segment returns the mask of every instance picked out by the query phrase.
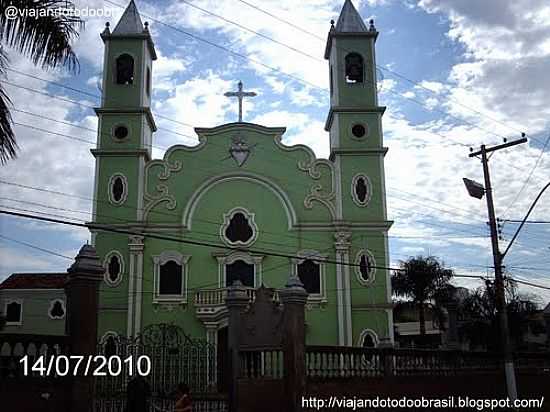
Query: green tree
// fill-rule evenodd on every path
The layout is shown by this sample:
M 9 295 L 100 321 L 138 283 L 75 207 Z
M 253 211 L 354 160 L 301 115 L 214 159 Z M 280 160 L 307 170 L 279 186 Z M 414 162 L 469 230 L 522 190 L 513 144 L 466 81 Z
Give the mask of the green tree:
M 458 305 L 459 316 L 462 320 L 459 327 L 459 332 L 462 338 L 468 340 L 471 348 L 484 348 L 491 351 L 500 349 L 500 343 L 499 320 L 497 315 L 494 282 L 486 281 L 485 285 L 470 292 Z M 523 343 L 523 337 L 528 327 L 529 319 L 537 310 L 538 305 L 530 296 L 518 294 L 516 283 L 508 279 L 505 284 L 506 306 L 510 337 L 516 348 L 520 348 Z
M 434 257 L 430 256 L 426 257 L 420 256 L 416 256 L 400 262 L 400 271 L 397 271 L 392 277 L 392 286 L 394 295 L 403 298 L 408 299 L 414 303 L 417 308 L 420 327 L 421 342 L 425 340 L 426 331 L 425 318 L 425 311 L 426 305 L 432 304 L 432 302 L 444 300 L 444 296 L 448 294 L 452 287 L 449 283 L 454 274 L 452 270 L 447 268 Z
M 34 64 L 45 69 L 62 66 L 73 72 L 77 72 L 79 67 L 78 60 L 71 45 L 72 41 L 78 37 L 78 31 L 84 27 L 84 23 L 80 18 L 67 14 L 53 14 L 53 10 L 74 8 L 72 1 L 58 0 L 0 0 L 0 41 L 5 45 L 18 51 L 31 59 Z M 0 81 L 0 164 L 5 164 L 8 160 L 16 157 L 18 148 L 12 122 L 10 111 L 11 101 Z M 0 43 L 0 76 L 4 78 L 9 64 L 5 48 Z M 20 12 L 11 15 L 5 11 L 9 8 Z

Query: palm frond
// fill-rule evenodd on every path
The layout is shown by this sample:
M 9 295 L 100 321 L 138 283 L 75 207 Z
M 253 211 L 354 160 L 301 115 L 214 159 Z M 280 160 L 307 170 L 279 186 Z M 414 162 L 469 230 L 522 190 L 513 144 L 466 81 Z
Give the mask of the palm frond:
M 15 139 L 15 135 L 12 126 L 12 120 L 9 108 L 11 102 L 2 85 L 0 82 L 0 164 L 5 164 L 10 158 L 14 158 L 16 155 L 16 151 L 18 147 Z M 8 61 L 8 59 L 4 49 L 0 46 L 0 76 L 4 77 L 6 68 Z
M 64 66 L 73 71 L 78 71 L 79 67 L 78 60 L 71 45 L 72 41 L 77 38 L 79 34 L 78 30 L 84 28 L 84 23 L 80 18 L 66 14 L 53 15 L 44 11 L 49 9 L 74 8 L 73 2 L 62 0 L 0 0 L 0 10 L 4 10 L 9 6 L 14 6 L 21 10 L 36 10 L 36 15 L 19 15 L 13 19 L 8 19 L 5 13 L 0 13 L 0 40 L 27 56 L 36 64 L 45 68 Z

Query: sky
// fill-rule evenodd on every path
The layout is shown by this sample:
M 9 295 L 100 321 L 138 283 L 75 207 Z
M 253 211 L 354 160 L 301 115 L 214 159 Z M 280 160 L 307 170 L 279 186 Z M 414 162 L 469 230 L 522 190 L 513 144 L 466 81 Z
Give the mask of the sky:
M 389 148 L 385 163 L 388 217 L 395 222 L 389 233 L 391 265 L 415 255 L 434 255 L 460 275 L 492 275 L 492 258 L 485 201 L 468 197 L 461 178 L 466 177 L 483 182 L 481 161 L 468 157 L 469 148 L 502 143 L 504 138 L 514 140 L 526 132 L 528 143 L 494 153 L 490 162 L 497 218 L 520 221 L 539 192 L 550 179 L 550 4 L 545 0 L 354 0 L 355 5 L 365 20 L 373 18 L 379 33 L 376 48 L 379 100 L 387 109 L 383 117 L 384 145 Z M 328 110 L 328 63 L 322 58 L 331 18 L 336 21 L 344 0 L 193 0 L 137 1 L 143 22 L 148 20 L 159 58 L 153 65 L 153 110 L 159 130 L 154 137 L 154 158 L 162 157 L 165 149 L 175 144 L 197 142 L 193 127 L 210 127 L 237 120 L 237 104 L 222 94 L 235 89 L 239 79 L 259 96 L 245 101 L 244 120 L 268 126 L 286 126 L 285 143 L 310 145 L 318 157 L 329 157 L 328 135 L 323 128 Z M 86 26 L 74 44 L 81 68 L 77 74 L 61 69 L 45 71 L 10 49 L 10 69 L 3 83 L 14 104 L 12 112 L 20 151 L 17 159 L 0 168 L 0 208 L 18 211 L 46 213 L 81 222 L 90 220 L 93 191 L 94 160 L 89 151 L 97 139 L 97 119 L 92 108 L 99 105 L 99 85 L 103 64 L 103 44 L 99 36 L 107 20 L 113 29 L 127 4 L 124 0 L 75 1 L 76 7 L 100 10 L 111 17 L 86 18 Z M 0 216 L 0 281 L 13 272 L 64 271 L 90 234 L 84 229 Z M 526 224 L 504 260 L 508 276 L 550 287 L 550 224 Z M 550 221 L 550 189 L 531 213 L 530 221 Z M 550 300 L 550 290 L 520 286 L 520 292 L 530 294 L 544 305 Z M 519 225 L 505 221 L 502 226 L 501 250 L 505 248 Z M 469 287 L 481 286 L 479 280 L 457 277 L 456 284 Z M 51 254 L 30 245 L 59 254 Z

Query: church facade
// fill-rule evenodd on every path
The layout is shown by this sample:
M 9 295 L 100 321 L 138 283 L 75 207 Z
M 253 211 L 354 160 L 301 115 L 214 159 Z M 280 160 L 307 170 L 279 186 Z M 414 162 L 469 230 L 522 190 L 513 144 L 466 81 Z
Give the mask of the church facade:
M 176 145 L 168 149 L 162 159 L 151 159 L 156 125 L 151 109 L 152 73 L 156 56 L 153 40 L 132 1 L 113 31 L 107 26 L 101 35 L 105 46 L 101 107 L 95 109 L 99 120 L 98 143 L 92 153 L 96 161 L 92 240 L 107 269 L 100 291 L 99 337 L 114 335 L 134 336 L 153 323 L 175 323 L 193 337 L 202 337 L 216 344 L 222 337 L 227 324 L 226 289 L 237 280 L 249 289 L 251 300 L 257 287 L 282 288 L 291 276 L 298 276 L 309 294 L 306 310 L 306 343 L 324 345 L 370 346 L 393 343 L 393 328 L 387 233 L 391 225 L 386 216 L 383 139 L 381 121 L 384 109 L 378 105 L 376 88 L 375 43 L 378 34 L 372 22 L 367 27 L 350 0 L 346 0 L 337 23 L 330 28 L 325 55 L 329 63 L 330 97 L 326 126 L 330 141 L 330 159 L 318 159 L 310 148 L 302 145 L 288 146 L 283 143 L 285 127 L 267 127 L 240 121 L 211 128 L 195 128 L 199 143 L 195 146 Z M 104 225 L 121 232 L 98 230 L 96 225 Z

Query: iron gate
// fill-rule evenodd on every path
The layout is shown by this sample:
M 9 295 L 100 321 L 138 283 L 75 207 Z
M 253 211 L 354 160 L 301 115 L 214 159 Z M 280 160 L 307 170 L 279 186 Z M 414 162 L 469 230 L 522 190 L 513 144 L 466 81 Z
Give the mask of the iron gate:
M 116 355 L 123 360 L 120 374 L 96 377 L 94 407 L 96 412 L 126 412 L 127 392 L 128 383 L 133 380 L 137 382 L 141 379 L 143 387 L 148 389 L 146 395 L 144 390 L 139 390 L 145 410 L 152 412 L 171 412 L 174 408 L 176 387 L 180 383 L 186 383 L 191 390 L 194 411 L 215 412 L 223 412 L 227 410 L 227 397 L 217 392 L 217 383 L 220 374 L 216 365 L 216 347 L 202 339 L 191 339 L 179 326 L 168 324 L 155 324 L 147 327 L 136 338 L 127 338 L 108 334 L 99 344 L 97 353 L 110 357 Z M 141 370 L 147 366 L 146 356 L 150 361 L 150 372 L 145 378 L 139 378 L 137 363 L 141 356 Z M 132 358 L 132 362 L 124 361 Z

